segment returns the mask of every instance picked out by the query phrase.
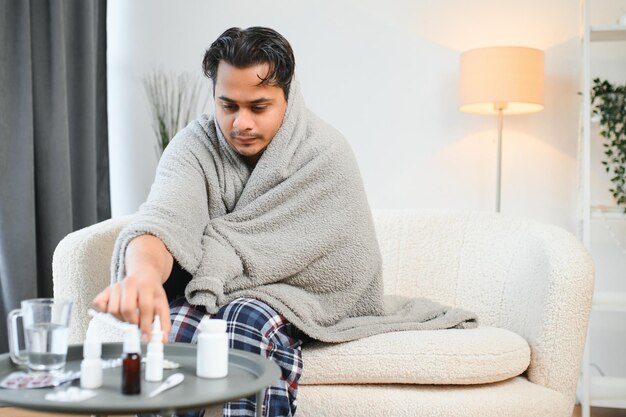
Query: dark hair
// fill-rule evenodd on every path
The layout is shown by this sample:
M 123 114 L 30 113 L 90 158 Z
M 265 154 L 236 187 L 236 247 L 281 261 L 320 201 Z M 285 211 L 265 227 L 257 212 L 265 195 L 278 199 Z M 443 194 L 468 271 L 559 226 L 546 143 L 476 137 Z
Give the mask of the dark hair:
M 269 70 L 267 76 L 260 81 L 259 85 L 275 85 L 282 88 L 286 99 L 288 99 L 288 94 L 295 68 L 295 60 L 292 49 L 289 43 L 284 37 L 274 30 L 266 27 L 252 27 L 245 29 L 233 27 L 221 34 L 217 40 L 212 43 L 205 53 L 202 65 L 204 74 L 212 80 L 214 89 L 216 83 L 219 61 L 223 60 L 236 68 L 248 68 L 255 65 L 265 63 L 269 64 Z

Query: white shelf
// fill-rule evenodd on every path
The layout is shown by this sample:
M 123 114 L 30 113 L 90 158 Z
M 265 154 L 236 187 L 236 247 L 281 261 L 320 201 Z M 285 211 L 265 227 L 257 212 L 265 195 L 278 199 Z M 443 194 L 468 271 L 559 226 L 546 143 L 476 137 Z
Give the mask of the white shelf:
M 618 220 L 626 220 L 626 213 L 624 213 L 624 209 L 620 207 L 612 206 L 600 206 L 592 205 L 591 208 L 591 214 L 592 218 L 596 219 L 600 219 L 603 217 L 607 219 Z
M 597 292 L 594 294 L 592 307 L 594 311 L 624 312 L 626 312 L 626 292 Z
M 582 49 L 581 78 L 581 106 L 579 162 L 580 186 L 582 209 L 582 222 L 580 232 L 580 238 L 587 249 L 591 252 L 591 235 L 592 223 L 599 220 L 604 221 L 626 220 L 626 216 L 622 208 L 599 205 L 593 206 L 591 198 L 592 191 L 591 176 L 591 140 L 593 128 L 592 124 L 598 122 L 592 119 L 591 97 L 593 73 L 592 68 L 592 47 L 599 47 L 598 43 L 608 42 L 607 47 L 623 49 L 626 38 L 626 25 L 608 25 L 594 26 L 590 25 L 591 4 L 593 0 L 581 0 L 581 45 Z M 602 377 L 591 377 L 591 352 L 593 348 L 588 335 L 587 343 L 583 357 L 580 399 L 582 417 L 590 417 L 590 406 L 626 409 L 626 378 Z M 626 292 L 595 291 L 592 308 L 592 312 L 616 312 L 620 314 L 626 312 Z
M 592 406 L 612 408 L 626 408 L 626 378 L 606 377 L 592 377 L 590 383 L 590 402 Z
M 615 24 L 617 25 L 599 26 L 592 26 L 590 29 L 590 41 L 593 42 L 621 41 L 626 41 L 626 26 Z

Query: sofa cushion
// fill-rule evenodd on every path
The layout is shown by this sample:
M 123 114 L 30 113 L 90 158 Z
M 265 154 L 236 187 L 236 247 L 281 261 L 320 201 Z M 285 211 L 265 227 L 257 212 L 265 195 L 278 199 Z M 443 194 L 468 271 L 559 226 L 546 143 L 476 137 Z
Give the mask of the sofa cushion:
M 460 329 L 408 331 L 385 333 L 346 343 L 330 344 L 314 341 L 302 347 L 303 373 L 299 383 L 303 385 L 328 384 L 376 384 L 391 383 L 414 384 L 480 384 L 506 380 L 524 372 L 530 363 L 530 348 L 525 339 L 515 333 L 505 329 L 489 327 L 481 327 L 474 329 Z

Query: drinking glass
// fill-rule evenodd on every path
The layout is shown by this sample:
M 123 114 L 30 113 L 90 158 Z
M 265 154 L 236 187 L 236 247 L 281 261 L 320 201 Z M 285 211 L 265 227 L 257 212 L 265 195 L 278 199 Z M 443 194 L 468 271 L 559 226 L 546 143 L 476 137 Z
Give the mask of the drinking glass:
M 31 371 L 54 371 L 63 369 L 65 365 L 67 352 L 72 301 L 60 299 L 45 298 L 21 300 L 21 308 L 12 310 L 7 317 L 10 355 L 12 361 L 18 365 L 26 365 Z M 19 347 L 17 317 L 22 317 L 22 323 L 24 332 L 25 354 L 20 353 Z

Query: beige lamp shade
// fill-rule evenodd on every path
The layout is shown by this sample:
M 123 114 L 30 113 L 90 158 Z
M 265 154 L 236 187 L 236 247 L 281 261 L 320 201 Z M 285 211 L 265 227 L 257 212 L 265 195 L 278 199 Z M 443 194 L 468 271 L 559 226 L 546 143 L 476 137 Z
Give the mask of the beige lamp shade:
M 466 51 L 461 56 L 459 97 L 460 101 L 459 111 L 476 114 L 498 114 L 498 110 L 502 109 L 502 114 L 520 114 L 537 112 L 543 110 L 544 53 L 537 49 L 522 47 L 490 47 Z

